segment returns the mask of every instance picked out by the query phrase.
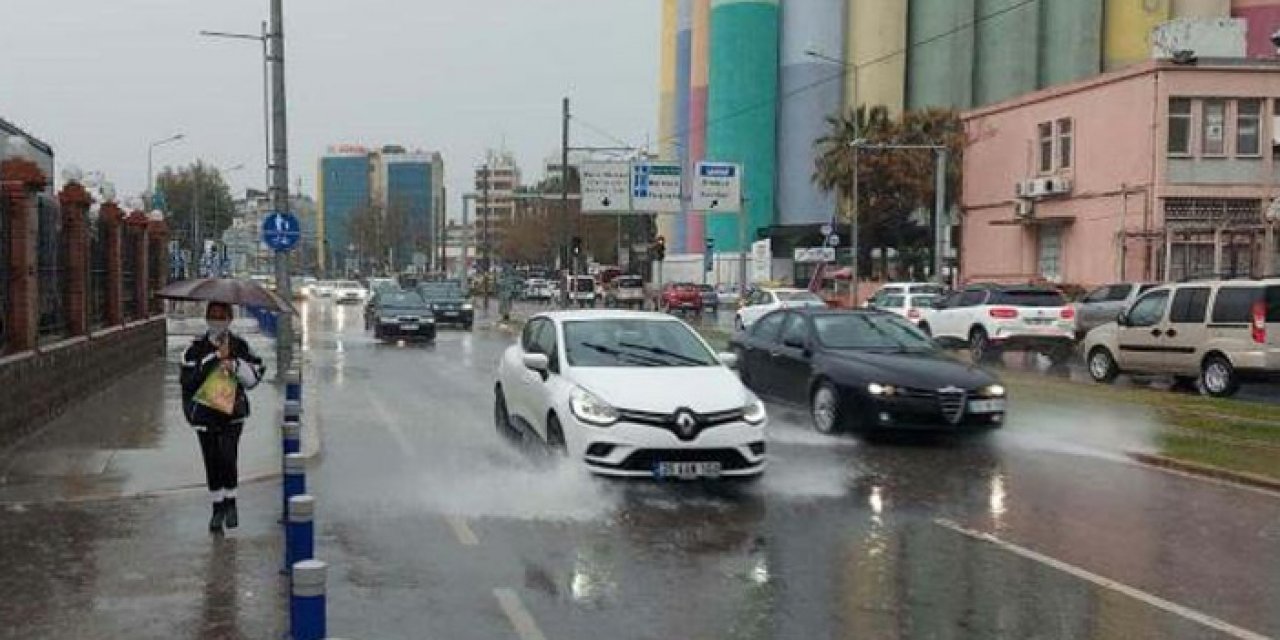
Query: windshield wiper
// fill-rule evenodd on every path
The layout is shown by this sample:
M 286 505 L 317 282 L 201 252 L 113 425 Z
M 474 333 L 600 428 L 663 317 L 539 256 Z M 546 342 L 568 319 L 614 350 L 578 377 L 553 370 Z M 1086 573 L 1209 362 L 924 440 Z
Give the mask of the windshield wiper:
M 620 342 L 619 346 L 641 350 L 658 355 L 671 357 L 684 362 L 695 365 L 704 366 L 709 363 L 695 358 L 671 351 L 665 348 Z
M 658 359 L 619 350 L 601 344 L 590 342 L 580 342 L 581 346 L 594 350 L 600 353 L 617 357 L 625 357 L 633 359 L 637 363 L 646 366 L 662 366 L 670 364 Z

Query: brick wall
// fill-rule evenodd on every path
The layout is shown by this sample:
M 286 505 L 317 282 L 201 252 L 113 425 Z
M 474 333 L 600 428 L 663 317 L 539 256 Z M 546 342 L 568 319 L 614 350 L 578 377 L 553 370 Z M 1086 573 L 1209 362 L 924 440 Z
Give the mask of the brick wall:
M 0 437 L 1 450 L 59 415 L 68 405 L 103 389 L 116 379 L 165 355 L 166 323 L 162 316 L 121 327 L 116 327 L 16 355 L 0 358 Z

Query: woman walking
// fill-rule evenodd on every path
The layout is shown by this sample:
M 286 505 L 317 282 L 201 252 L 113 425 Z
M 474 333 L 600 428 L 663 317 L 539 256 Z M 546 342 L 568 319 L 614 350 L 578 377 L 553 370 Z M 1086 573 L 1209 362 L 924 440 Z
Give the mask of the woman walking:
M 245 339 L 231 333 L 229 329 L 233 314 L 231 305 L 212 301 L 206 308 L 207 331 L 195 339 L 183 354 L 180 377 L 184 415 L 197 433 L 212 503 L 212 515 L 209 525 L 210 532 L 221 533 L 224 527 L 231 529 L 238 527 L 236 504 L 238 444 L 244 421 L 250 412 L 246 390 L 257 386 L 265 371 L 262 360 L 254 354 Z

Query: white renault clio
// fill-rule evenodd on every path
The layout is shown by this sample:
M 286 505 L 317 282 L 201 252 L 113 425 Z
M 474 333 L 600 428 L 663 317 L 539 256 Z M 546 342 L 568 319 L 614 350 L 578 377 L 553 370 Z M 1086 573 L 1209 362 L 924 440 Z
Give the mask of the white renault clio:
M 677 318 L 656 312 L 590 311 L 547 312 L 529 319 L 518 342 L 505 352 L 499 364 L 495 392 L 495 422 L 505 434 L 532 432 L 551 448 L 583 463 L 593 473 L 614 476 L 686 479 L 759 476 L 766 466 L 765 441 L 766 412 L 763 403 L 742 384 L 730 367 L 735 364 L 731 354 L 717 356 L 699 335 Z

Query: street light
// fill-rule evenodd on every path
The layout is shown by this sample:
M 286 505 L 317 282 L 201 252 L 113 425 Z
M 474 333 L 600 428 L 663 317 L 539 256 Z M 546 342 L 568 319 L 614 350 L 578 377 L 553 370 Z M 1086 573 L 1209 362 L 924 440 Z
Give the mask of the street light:
M 208 38 L 214 38 L 257 41 L 261 42 L 263 51 L 263 108 L 265 180 L 264 189 L 270 190 L 271 178 L 270 100 L 269 65 L 270 60 L 269 45 L 270 39 L 267 22 L 262 21 L 260 35 L 202 30 L 198 35 Z
M 185 134 L 179 133 L 169 137 L 150 143 L 148 150 L 148 167 L 147 190 L 149 200 L 154 195 L 153 172 L 153 155 L 155 148 L 185 139 Z
M 855 111 L 854 116 L 855 139 L 851 145 L 853 149 L 853 168 L 849 225 L 851 262 L 850 281 L 851 306 L 857 306 L 859 283 L 859 157 L 858 150 L 864 142 Z M 806 49 L 804 55 L 840 66 L 850 72 L 852 79 L 851 103 L 857 105 L 858 81 L 858 65 L 822 53 L 813 49 Z

